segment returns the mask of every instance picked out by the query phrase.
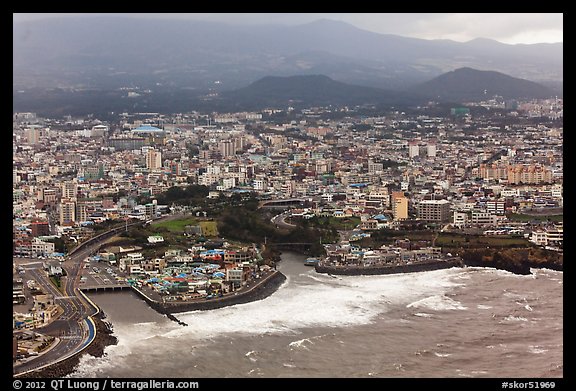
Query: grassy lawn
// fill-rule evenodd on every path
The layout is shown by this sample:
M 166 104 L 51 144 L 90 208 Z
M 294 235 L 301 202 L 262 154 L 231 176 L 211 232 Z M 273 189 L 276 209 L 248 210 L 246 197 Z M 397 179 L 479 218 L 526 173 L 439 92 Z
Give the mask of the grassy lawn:
M 149 231 L 154 231 L 155 229 L 164 228 L 173 233 L 182 233 L 185 231 L 185 227 L 189 225 L 200 225 L 202 229 L 203 236 L 210 237 L 214 237 L 218 236 L 217 222 L 213 221 L 200 221 L 194 218 L 187 218 L 181 219 L 174 220 L 155 223 L 151 224 Z
M 200 221 L 199 224 L 201 226 L 202 230 L 203 236 L 208 237 L 216 237 L 219 235 L 217 227 L 217 222 L 213 221 Z
M 316 226 L 322 228 L 334 228 L 337 230 L 350 230 L 355 228 L 361 221 L 359 217 L 345 217 L 341 218 L 320 216 L 322 217 L 315 217 L 310 220 L 312 226 Z
M 431 242 L 434 237 L 435 233 L 431 231 L 424 230 L 420 231 L 407 231 L 385 230 L 380 230 L 371 232 L 371 237 L 362 239 L 357 243 L 362 246 L 374 248 L 379 247 L 385 244 L 388 245 L 392 245 L 397 240 L 408 239 L 413 242 L 424 241 Z
M 506 216 L 512 221 L 524 222 L 533 221 L 547 221 L 548 219 L 553 222 L 563 221 L 563 214 L 559 215 L 537 215 L 517 214 L 510 214 Z
M 151 224 L 151 228 L 165 228 L 172 232 L 184 232 L 185 226 L 190 225 L 198 225 L 198 220 L 194 218 L 186 218 L 184 219 L 179 219 L 154 223 Z
M 441 233 L 436 240 L 435 245 L 442 247 L 501 247 L 524 246 L 528 246 L 530 245 L 529 241 L 524 238 L 518 237 L 496 237 L 476 235 L 465 235 Z

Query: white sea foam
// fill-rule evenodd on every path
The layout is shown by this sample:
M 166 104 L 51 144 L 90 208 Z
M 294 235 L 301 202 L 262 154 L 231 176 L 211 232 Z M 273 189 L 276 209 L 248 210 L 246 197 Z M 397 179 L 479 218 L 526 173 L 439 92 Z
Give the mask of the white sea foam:
M 527 275 L 518 274 L 505 270 L 487 267 L 468 267 L 465 269 L 472 270 L 481 271 L 484 273 L 488 274 L 492 274 L 503 277 L 509 277 L 521 279 L 533 279 L 534 275 L 531 274 Z
M 444 353 L 434 352 L 434 354 L 438 357 L 442 357 L 442 358 L 451 356 L 453 354 L 448 353 Z
M 136 353 L 135 349 L 143 340 L 152 341 L 156 338 L 161 344 L 160 335 L 168 330 L 181 327 L 175 323 L 171 322 L 160 324 L 156 322 L 139 322 L 141 323 L 130 324 L 122 323 L 114 325 L 114 335 L 118 340 L 118 344 L 106 346 L 102 357 L 96 357 L 86 354 L 80 356 L 79 364 L 70 377 L 94 377 L 116 367 L 118 360 L 128 357 Z M 194 345 L 197 347 L 201 346 L 200 341 Z
M 246 353 L 245 356 L 246 357 L 251 361 L 254 362 L 258 361 L 258 359 L 259 358 L 255 357 L 257 353 L 256 351 L 250 351 Z
M 339 279 L 305 270 L 306 278 L 300 273 L 301 267 L 296 274 L 288 275 L 288 280 L 280 289 L 265 300 L 209 311 L 175 314 L 190 326 L 185 327 L 159 316 L 157 322 L 144 322 L 134 325 L 125 320 L 114 324 L 114 334 L 119 338 L 118 345 L 106 347 L 104 356 L 99 358 L 83 355 L 73 377 L 92 377 L 119 376 L 123 368 L 147 368 L 154 377 L 166 370 L 169 375 L 197 375 L 201 369 L 193 370 L 198 362 L 204 375 L 207 365 L 217 365 L 212 360 L 219 360 L 219 354 L 197 354 L 212 346 L 235 358 L 238 365 L 236 373 L 247 377 L 278 376 L 269 367 L 269 354 L 274 356 L 280 371 L 297 376 L 309 373 L 308 361 L 317 348 L 320 354 L 326 346 L 310 335 L 316 327 L 359 325 L 371 322 L 382 322 L 395 330 L 404 324 L 411 326 L 431 323 L 430 316 L 440 325 L 455 315 L 455 310 L 439 314 L 426 306 L 438 304 L 450 307 L 468 305 L 468 293 L 475 313 L 483 312 L 488 316 L 494 312 L 496 322 L 500 321 L 503 328 L 496 339 L 485 341 L 485 353 L 504 354 L 510 350 L 502 342 L 508 343 L 516 349 L 516 330 L 528 332 L 530 323 L 536 320 L 532 315 L 547 316 L 540 311 L 548 309 L 546 297 L 539 289 L 548 279 L 553 282 L 547 286 L 557 290 L 556 279 L 562 279 L 562 273 L 530 280 L 522 280 L 508 273 L 502 276 L 490 275 L 496 271 L 461 269 L 388 276 L 345 276 Z M 371 371 L 379 376 L 389 376 L 394 374 L 419 375 L 409 364 L 405 369 L 401 364 L 413 350 L 395 358 L 396 364 L 379 369 L 360 365 L 355 373 L 365 376 Z M 561 349 L 536 339 L 526 339 L 523 349 L 525 359 L 537 360 Z M 425 361 L 452 361 L 457 352 L 445 360 L 442 356 L 452 352 L 453 341 L 444 345 L 433 343 L 433 348 L 416 352 Z M 347 332 L 337 329 L 332 330 L 338 335 L 327 338 L 339 351 L 346 352 L 355 340 L 347 336 L 356 328 L 349 327 Z M 283 341 L 283 348 L 268 350 L 269 345 L 261 346 L 260 337 L 264 343 L 271 333 L 287 333 L 279 341 Z M 470 371 L 483 367 L 472 363 L 461 366 L 459 376 L 487 376 L 481 371 Z M 494 282 L 489 296 L 483 290 L 482 281 Z M 459 296 L 452 296 L 455 285 L 470 285 L 470 289 L 458 290 Z M 455 376 L 454 367 L 444 367 L 444 375 Z M 182 353 L 183 360 L 173 361 L 174 350 Z M 537 306 L 534 311 L 529 314 L 528 304 Z M 456 319 L 465 318 L 467 312 L 460 312 Z M 125 373 L 138 376 L 138 372 L 130 370 Z M 235 340 L 229 351 L 227 341 Z M 266 372 L 256 367 L 261 364 L 266 368 Z M 493 300 L 501 297 L 502 292 L 506 300 Z M 513 339 L 508 339 L 506 333 L 511 333 Z M 428 346 L 426 342 L 414 346 Z M 236 344 L 236 335 L 242 341 Z M 465 274 L 472 279 L 461 278 Z M 165 369 L 172 364 L 174 369 Z M 413 308 L 405 307 L 414 303 Z M 307 327 L 314 329 L 300 330 Z
M 530 345 L 528 350 L 530 353 L 537 354 L 542 354 L 548 351 L 547 349 L 543 349 L 540 347 L 534 345 Z
M 513 322 L 515 322 L 520 321 L 525 322 L 529 319 L 526 318 L 517 316 L 510 315 L 506 317 L 505 316 L 504 321 Z
M 336 327 L 357 325 L 370 323 L 378 314 L 386 312 L 390 305 L 401 304 L 421 299 L 432 294 L 441 296 L 451 288 L 460 285 L 450 280 L 461 272 L 459 268 L 427 272 L 381 276 L 345 276 L 335 284 L 286 285 L 264 300 L 207 311 L 196 311 L 178 314 L 178 318 L 188 325 L 162 334 L 166 338 L 178 338 L 185 336 L 198 336 L 198 338 L 207 338 L 225 333 L 236 334 L 292 333 L 301 328 L 320 326 Z M 448 298 L 443 298 L 443 307 L 462 309 L 460 304 Z
M 315 281 L 321 282 L 325 282 L 327 280 L 318 277 L 317 275 L 305 273 L 304 275 L 304 273 L 300 275 L 306 277 L 307 277 Z
M 464 310 L 468 309 L 459 302 L 454 300 L 444 295 L 433 295 L 425 298 L 411 303 L 406 306 L 408 308 L 426 308 L 438 311 L 447 310 Z
M 306 338 L 291 342 L 290 342 L 288 346 L 293 349 L 296 348 L 308 349 L 308 347 L 306 345 L 306 343 L 313 344 L 313 343 L 309 338 Z
M 561 276 L 563 275 L 563 271 L 559 271 L 547 268 L 530 268 L 530 271 L 533 275 L 537 275 L 536 276 L 540 274 L 547 275 L 557 275 Z

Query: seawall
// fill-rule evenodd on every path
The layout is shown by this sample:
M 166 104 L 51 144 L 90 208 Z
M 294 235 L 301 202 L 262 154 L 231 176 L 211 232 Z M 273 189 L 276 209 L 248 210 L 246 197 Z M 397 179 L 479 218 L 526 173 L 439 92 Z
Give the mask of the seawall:
M 134 291 L 154 309 L 160 313 L 169 315 L 169 314 L 199 310 L 208 310 L 220 308 L 232 305 L 246 303 L 263 299 L 275 292 L 286 279 L 285 275 L 278 271 L 275 271 L 266 277 L 256 285 L 245 291 L 239 292 L 235 295 L 231 295 L 207 300 L 187 302 L 160 302 L 150 298 L 138 288 L 134 288 Z
M 462 267 L 463 265 L 462 261 L 456 258 L 446 260 L 414 263 L 410 264 L 374 266 L 363 267 L 355 266 L 335 266 L 318 264 L 315 267 L 316 272 L 321 273 L 325 273 L 337 275 L 376 275 L 389 274 L 406 273 L 427 271 L 450 268 L 453 267 Z
M 118 340 L 113 334 L 112 328 L 111 324 L 101 319 L 102 314 L 93 317 L 96 331 L 95 337 L 86 349 L 82 350 L 63 360 L 40 369 L 17 376 L 21 378 L 57 378 L 66 376 L 73 373 L 80 361 L 80 357 L 87 353 L 95 357 L 99 357 L 103 356 L 105 347 L 109 345 L 113 345 L 117 344 Z

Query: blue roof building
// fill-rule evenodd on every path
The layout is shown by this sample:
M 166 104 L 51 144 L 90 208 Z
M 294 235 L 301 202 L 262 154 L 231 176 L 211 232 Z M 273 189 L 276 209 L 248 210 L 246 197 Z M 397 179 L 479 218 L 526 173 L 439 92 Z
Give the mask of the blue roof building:
M 139 127 L 132 130 L 133 133 L 160 133 L 164 132 L 164 130 L 147 124 L 144 124 L 140 126 Z

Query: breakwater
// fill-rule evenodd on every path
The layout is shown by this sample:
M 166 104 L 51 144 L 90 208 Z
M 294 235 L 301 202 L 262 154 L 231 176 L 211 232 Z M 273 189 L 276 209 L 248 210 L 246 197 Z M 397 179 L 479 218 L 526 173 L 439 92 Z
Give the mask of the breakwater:
M 451 258 L 446 260 L 442 260 L 426 261 L 407 264 L 382 265 L 372 266 L 360 266 L 352 265 L 342 266 L 326 265 L 322 263 L 316 265 L 315 268 L 316 272 L 321 273 L 325 273 L 337 275 L 372 275 L 391 274 L 417 272 L 427 271 L 450 268 L 453 267 L 460 267 L 464 266 L 462 260 L 458 258 Z
M 155 310 L 160 313 L 169 315 L 169 314 L 199 310 L 210 310 L 238 304 L 242 304 L 263 299 L 275 292 L 286 279 L 285 275 L 278 271 L 274 271 L 249 289 L 241 291 L 228 295 L 207 300 L 183 302 L 162 302 L 152 299 L 139 289 L 134 287 L 134 291 Z

